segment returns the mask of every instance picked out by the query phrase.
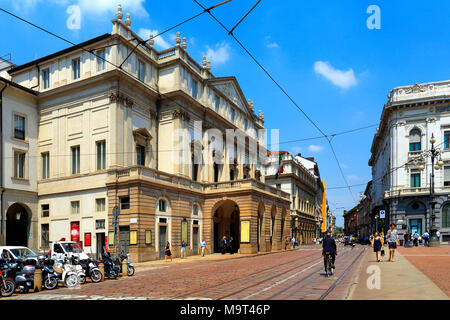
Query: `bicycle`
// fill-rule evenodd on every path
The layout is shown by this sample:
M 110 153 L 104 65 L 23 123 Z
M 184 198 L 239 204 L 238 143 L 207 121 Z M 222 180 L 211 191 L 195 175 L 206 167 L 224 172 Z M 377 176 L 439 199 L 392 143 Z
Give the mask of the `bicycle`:
M 327 251 L 328 252 L 325 252 L 326 271 L 326 277 L 333 275 L 332 261 L 332 257 L 331 253 Z

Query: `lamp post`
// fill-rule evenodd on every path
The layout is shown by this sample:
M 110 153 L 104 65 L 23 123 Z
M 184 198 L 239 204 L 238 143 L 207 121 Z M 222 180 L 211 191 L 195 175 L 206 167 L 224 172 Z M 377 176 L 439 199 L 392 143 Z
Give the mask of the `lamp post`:
M 430 183 L 430 195 L 431 217 L 431 224 L 430 231 L 429 246 L 439 246 L 440 242 L 436 234 L 437 228 L 435 222 L 435 208 L 436 202 L 434 198 L 434 169 L 438 170 L 442 168 L 444 164 L 440 157 L 441 154 L 440 148 L 434 148 L 434 144 L 436 140 L 433 133 L 430 139 L 431 146 L 431 150 L 424 152 L 422 156 L 426 159 L 429 155 L 431 157 L 431 161 L 432 169 Z M 420 172 L 424 170 L 424 165 L 420 165 L 419 168 Z M 436 164 L 436 167 L 434 164 L 435 157 L 439 157 L 439 159 Z M 426 226 L 428 224 L 425 222 Z

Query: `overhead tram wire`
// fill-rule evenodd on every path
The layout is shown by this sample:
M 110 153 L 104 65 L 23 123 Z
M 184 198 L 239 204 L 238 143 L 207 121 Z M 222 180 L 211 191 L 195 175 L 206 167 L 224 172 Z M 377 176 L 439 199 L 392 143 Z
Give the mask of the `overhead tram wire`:
M 208 10 L 208 13 L 221 27 L 227 31 L 228 35 L 232 36 L 233 38 L 241 47 L 275 84 L 297 108 L 323 136 L 328 142 L 332 150 L 333 154 L 338 166 L 341 173 L 343 179 L 346 184 L 351 195 L 354 201 L 356 201 L 352 193 L 339 161 L 332 145 L 331 140 L 320 128 L 306 113 L 287 92 L 272 76 L 253 55 L 236 37 L 229 29 Z M 202 8 L 205 10 L 204 6 L 196 0 L 192 0 L 195 2 Z
M 232 34 L 233 32 L 236 28 L 250 13 L 261 1 L 262 0 L 258 0 L 258 1 L 244 16 L 231 30 L 230 32 L 229 30 L 229 34 Z
M 266 70 L 251 54 L 239 41 L 239 40 L 232 35 L 233 37 L 266 73 L 277 85 L 289 98 L 305 116 L 323 135 L 327 140 L 331 145 L 331 143 L 327 136 L 313 121 L 297 104 Z M 0 10 L 20 20 L 37 28 L 70 44 L 77 45 L 71 41 L 66 39 L 50 31 L 35 24 L 12 13 L 0 7 Z M 142 82 L 138 77 L 120 68 L 115 64 L 108 60 L 94 53 L 93 50 L 88 50 L 82 46 L 80 49 L 89 53 L 117 68 L 140 82 Z M 229 2 L 231 0 L 223 2 L 209 8 L 205 8 L 195 0 L 204 10 L 204 12 L 208 12 L 223 28 L 228 31 L 226 27 L 218 20 L 213 16 L 210 10 L 222 4 Z M 158 89 L 152 88 L 157 91 L 160 96 L 166 96 L 170 100 L 181 106 L 177 101 L 161 93 Z M 344 181 L 348 184 L 346 180 L 344 175 L 343 175 Z M 341 167 L 338 161 L 341 172 L 343 174 Z M 172 27 L 168 29 L 174 29 Z M 183 21 L 187 22 L 188 20 Z

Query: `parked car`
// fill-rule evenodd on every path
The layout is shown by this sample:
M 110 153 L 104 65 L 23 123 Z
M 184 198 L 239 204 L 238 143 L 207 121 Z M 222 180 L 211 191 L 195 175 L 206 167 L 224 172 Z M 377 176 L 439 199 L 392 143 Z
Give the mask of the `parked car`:
M 89 256 L 86 254 L 78 243 L 73 241 L 56 241 L 51 244 L 50 248 L 51 248 L 49 253 L 52 259 L 60 260 L 64 260 L 65 257 L 70 257 L 75 256 L 81 260 L 89 259 Z
M 27 259 L 38 260 L 38 255 L 32 250 L 26 247 L 20 246 L 0 246 L 0 252 L 3 258 L 6 259 L 15 259 L 13 260 L 22 259 Z

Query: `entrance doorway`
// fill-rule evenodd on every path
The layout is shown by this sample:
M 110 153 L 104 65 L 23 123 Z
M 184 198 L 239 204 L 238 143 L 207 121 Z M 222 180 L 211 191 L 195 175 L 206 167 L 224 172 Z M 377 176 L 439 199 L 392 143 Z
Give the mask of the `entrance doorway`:
M 97 251 L 96 249 L 97 255 L 97 259 L 101 259 L 104 252 L 105 240 L 105 233 L 96 233 L 96 245 Z
M 17 202 L 9 207 L 7 211 L 6 232 L 6 245 L 11 246 L 28 246 L 29 218 L 28 210 L 22 205 Z
M 197 255 L 198 253 L 198 245 L 199 241 L 198 236 L 198 232 L 199 228 L 196 226 L 194 226 L 193 229 L 193 239 L 192 237 L 193 243 L 193 255 Z
M 165 250 L 167 239 L 167 226 L 165 225 L 159 225 L 159 248 L 160 258 L 164 258 L 165 254 Z
M 411 233 L 412 234 L 414 234 L 416 231 L 420 236 L 422 233 L 422 220 L 420 219 L 412 219 L 410 220 L 409 221 L 409 229 Z
M 225 235 L 228 241 L 232 236 L 233 240 L 233 251 L 236 253 L 240 246 L 240 232 L 239 228 L 240 224 L 240 213 L 238 205 L 234 201 L 230 200 L 221 200 L 218 205 L 214 206 L 214 225 L 214 252 L 222 252 L 221 244 L 221 240 Z
M 123 252 L 126 254 L 129 253 L 130 237 L 130 230 L 129 226 L 125 226 L 123 227 L 119 227 L 120 239 L 120 253 Z

